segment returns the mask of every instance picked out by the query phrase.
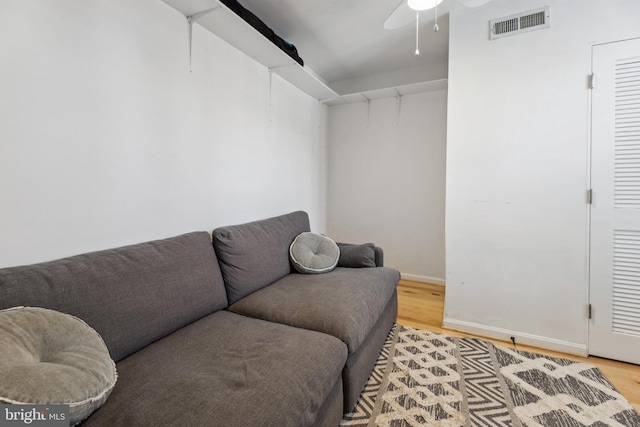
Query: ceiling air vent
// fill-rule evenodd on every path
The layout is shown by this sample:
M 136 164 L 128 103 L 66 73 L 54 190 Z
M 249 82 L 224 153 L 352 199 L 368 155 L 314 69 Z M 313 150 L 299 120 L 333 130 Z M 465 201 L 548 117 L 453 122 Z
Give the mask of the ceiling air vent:
M 550 9 L 548 6 L 543 8 L 521 13 L 498 19 L 490 20 L 490 38 L 491 40 L 535 30 L 549 28 L 550 26 Z

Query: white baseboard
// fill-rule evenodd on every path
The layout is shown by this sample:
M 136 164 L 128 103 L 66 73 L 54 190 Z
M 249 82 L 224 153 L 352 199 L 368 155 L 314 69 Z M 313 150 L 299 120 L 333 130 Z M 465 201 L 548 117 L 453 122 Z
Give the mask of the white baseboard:
M 401 278 L 403 279 L 420 282 L 428 283 L 430 284 L 445 285 L 445 280 L 441 278 L 432 277 L 403 273 L 401 273 Z
M 550 350 L 586 357 L 588 353 L 586 344 L 579 344 L 556 339 L 508 330 L 506 329 L 453 319 L 445 319 L 442 325 L 446 328 L 507 341 L 511 341 L 510 337 L 515 337 L 517 343 L 524 344 Z

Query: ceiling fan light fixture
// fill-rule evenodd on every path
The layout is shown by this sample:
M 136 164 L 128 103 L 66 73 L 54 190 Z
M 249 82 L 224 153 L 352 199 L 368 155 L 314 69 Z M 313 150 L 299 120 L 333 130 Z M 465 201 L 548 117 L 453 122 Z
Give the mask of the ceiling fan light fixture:
M 444 0 L 408 0 L 408 6 L 412 9 L 417 11 L 421 11 L 428 10 L 434 8 Z

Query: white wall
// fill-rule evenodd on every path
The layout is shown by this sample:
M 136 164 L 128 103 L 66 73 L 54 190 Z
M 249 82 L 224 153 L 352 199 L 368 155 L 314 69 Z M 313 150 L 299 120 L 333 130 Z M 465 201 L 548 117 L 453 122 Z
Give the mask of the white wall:
M 274 75 L 270 92 L 268 70 L 196 25 L 194 34 L 193 73 L 189 72 L 186 18 L 159 0 L 30 0 L 2 0 L 0 10 L 0 267 L 36 262 L 89 251 L 267 217 L 298 209 L 308 210 L 315 230 L 324 231 L 325 163 L 324 122 L 325 107 Z
M 329 144 L 328 165 L 328 235 L 336 240 L 357 243 L 374 242 L 385 250 L 385 265 L 396 268 L 407 277 L 437 283 L 444 283 L 444 213 L 446 122 L 447 93 L 443 90 L 402 97 L 399 109 L 395 97 L 372 101 L 367 111 L 367 103 L 336 105 L 329 108 L 328 133 Z
M 452 13 L 450 24 L 446 230 L 447 283 L 445 326 L 501 337 L 513 335 L 522 341 L 583 354 L 587 344 L 588 264 L 588 207 L 585 196 L 589 181 L 589 92 L 587 82 L 593 44 L 640 35 L 640 3 L 635 0 L 598 1 L 594 0 L 494 0 L 486 6 Z M 548 5 L 551 9 L 551 28 L 492 41 L 488 40 L 488 20 Z

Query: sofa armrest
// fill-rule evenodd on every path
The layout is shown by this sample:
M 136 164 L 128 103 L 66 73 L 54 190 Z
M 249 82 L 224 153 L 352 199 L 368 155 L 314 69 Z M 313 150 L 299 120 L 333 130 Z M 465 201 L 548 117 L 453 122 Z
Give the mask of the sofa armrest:
M 383 267 L 384 265 L 384 256 L 383 249 L 379 247 L 375 246 L 374 249 L 374 255 L 376 267 Z
M 337 243 L 340 249 L 340 256 L 338 262 L 339 267 L 361 268 L 364 267 L 379 267 L 383 266 L 383 250 L 372 243 L 359 244 L 343 243 Z

